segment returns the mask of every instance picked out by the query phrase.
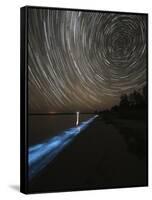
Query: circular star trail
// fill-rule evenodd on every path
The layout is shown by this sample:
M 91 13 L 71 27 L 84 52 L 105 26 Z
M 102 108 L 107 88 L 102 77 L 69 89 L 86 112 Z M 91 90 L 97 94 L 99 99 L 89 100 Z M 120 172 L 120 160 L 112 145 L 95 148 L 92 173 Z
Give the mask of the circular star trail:
M 87 112 L 109 108 L 118 103 L 121 95 L 125 93 L 128 94 L 134 90 L 140 90 L 146 83 L 147 64 L 146 55 L 146 15 L 113 13 L 58 10 L 42 9 L 34 9 L 30 8 L 28 15 L 28 70 L 29 108 L 30 112 L 75 112 L 73 111 Z

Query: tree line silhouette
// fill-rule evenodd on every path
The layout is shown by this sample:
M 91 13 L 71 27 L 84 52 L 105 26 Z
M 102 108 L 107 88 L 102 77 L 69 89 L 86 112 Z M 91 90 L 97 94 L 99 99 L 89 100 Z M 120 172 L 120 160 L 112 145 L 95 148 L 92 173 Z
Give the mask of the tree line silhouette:
M 126 143 L 128 152 L 133 154 L 137 156 L 140 159 L 144 159 L 146 154 L 147 154 L 146 143 L 147 133 L 146 135 L 147 127 L 147 111 L 148 105 L 147 86 L 145 86 L 139 91 L 135 90 L 132 92 L 128 94 L 124 94 L 120 96 L 120 100 L 119 104 L 114 106 L 110 109 L 98 112 L 99 116 L 100 114 L 102 119 L 101 121 L 107 124 L 109 124 L 116 128 L 121 135 L 122 135 L 124 140 Z
M 116 105 L 111 108 L 111 109 L 98 112 L 98 114 L 117 114 L 121 117 L 125 117 L 130 118 L 130 117 L 139 118 L 145 116 L 147 105 L 147 86 L 144 86 L 141 91 L 134 90 L 132 93 L 128 94 L 124 94 L 120 96 L 120 100 L 119 105 Z

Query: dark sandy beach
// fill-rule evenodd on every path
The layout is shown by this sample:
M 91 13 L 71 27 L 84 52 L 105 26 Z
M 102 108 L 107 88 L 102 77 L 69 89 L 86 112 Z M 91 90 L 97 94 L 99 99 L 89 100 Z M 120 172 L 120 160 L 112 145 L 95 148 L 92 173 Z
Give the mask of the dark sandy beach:
M 100 115 L 88 128 L 75 138 L 75 140 L 70 144 L 55 158 L 53 162 L 49 165 L 34 178 L 29 183 L 29 190 L 31 193 L 36 192 L 59 191 L 66 191 L 73 190 L 107 188 L 139 186 L 143 186 L 147 185 L 147 160 L 146 153 L 147 149 L 146 144 L 146 124 L 141 120 L 124 120 L 116 119 L 108 122 Z

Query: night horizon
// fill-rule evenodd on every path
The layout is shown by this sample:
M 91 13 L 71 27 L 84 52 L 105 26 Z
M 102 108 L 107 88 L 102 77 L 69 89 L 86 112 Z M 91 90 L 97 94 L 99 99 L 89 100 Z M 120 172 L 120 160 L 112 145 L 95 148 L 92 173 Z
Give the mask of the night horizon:
M 29 109 L 29 113 L 48 113 L 52 112 L 59 113 L 67 113 L 79 111 L 88 113 L 108 109 L 119 104 L 121 95 L 131 93 L 136 90 L 141 90 L 146 84 L 147 65 L 146 56 L 146 16 L 142 15 L 137 15 L 119 14 L 100 12 L 95 13 L 93 12 L 55 10 L 50 10 L 32 9 L 32 12 L 29 12 L 29 24 L 28 51 L 29 55 L 28 66 Z

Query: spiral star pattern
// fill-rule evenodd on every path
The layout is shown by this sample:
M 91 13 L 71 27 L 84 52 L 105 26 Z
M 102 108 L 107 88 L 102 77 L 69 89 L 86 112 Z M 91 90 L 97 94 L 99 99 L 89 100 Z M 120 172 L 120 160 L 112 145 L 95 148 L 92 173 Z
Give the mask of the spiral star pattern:
M 116 13 L 106 12 L 80 11 L 48 9 L 39 9 L 31 8 L 28 12 L 28 94 L 29 112 L 73 112 L 77 111 L 84 112 L 91 112 L 97 110 L 101 110 L 109 108 L 119 103 L 120 97 L 124 93 L 128 94 L 134 90 L 140 90 L 146 84 L 147 64 L 147 49 L 146 45 L 147 21 L 147 16 L 143 14 L 136 14 Z

